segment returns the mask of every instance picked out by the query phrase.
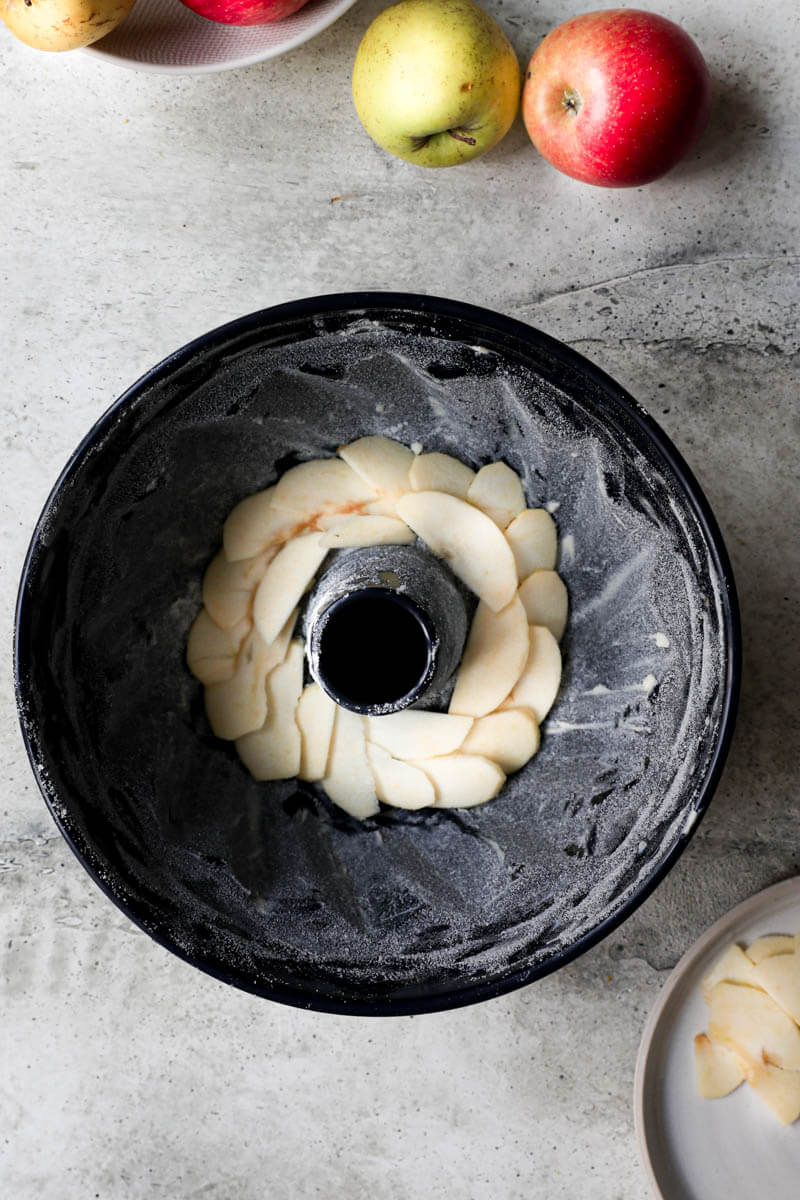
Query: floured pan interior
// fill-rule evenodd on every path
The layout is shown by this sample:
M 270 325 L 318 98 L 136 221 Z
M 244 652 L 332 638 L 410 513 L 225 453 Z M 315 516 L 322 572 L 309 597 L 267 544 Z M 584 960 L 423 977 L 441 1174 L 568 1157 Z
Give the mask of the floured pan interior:
M 375 303 L 366 311 L 322 304 L 318 312 L 262 313 L 182 353 L 140 384 L 106 417 L 77 456 L 39 524 L 21 597 L 17 672 L 23 724 L 44 793 L 64 831 L 100 883 L 154 936 L 202 967 L 238 984 L 295 1003 L 360 1011 L 415 1011 L 478 999 L 542 973 L 586 945 L 644 894 L 688 835 L 715 775 L 730 719 L 734 615 L 724 579 L 724 550 L 714 546 L 702 512 L 629 399 L 567 351 L 509 321 L 480 319 L 479 310 L 429 312 Z M 459 811 L 383 812 L 375 820 L 355 822 L 336 809 L 311 784 L 253 782 L 230 746 L 213 738 L 204 719 L 201 688 L 184 665 L 186 633 L 199 606 L 202 571 L 219 544 L 222 522 L 235 503 L 299 460 L 331 454 L 341 442 L 378 432 L 480 465 L 501 457 L 522 476 L 530 506 L 549 506 L 558 524 L 561 573 L 571 594 L 561 694 L 544 726 L 542 750 L 486 808 Z

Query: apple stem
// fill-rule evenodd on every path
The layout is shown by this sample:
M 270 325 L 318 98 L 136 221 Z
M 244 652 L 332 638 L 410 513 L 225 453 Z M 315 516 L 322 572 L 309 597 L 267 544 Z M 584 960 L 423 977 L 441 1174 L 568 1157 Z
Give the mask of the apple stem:
M 476 146 L 476 139 L 455 129 L 451 129 L 447 131 L 451 137 L 472 146 Z

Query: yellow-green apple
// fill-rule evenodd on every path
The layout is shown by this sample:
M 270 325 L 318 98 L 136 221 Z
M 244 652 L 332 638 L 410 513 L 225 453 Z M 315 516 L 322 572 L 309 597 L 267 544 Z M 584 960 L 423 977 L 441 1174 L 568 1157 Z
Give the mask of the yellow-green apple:
M 704 129 L 711 105 L 711 85 L 707 67 L 699 48 L 682 28 L 655 13 L 626 9 L 610 9 L 571 18 L 549 33 L 535 51 L 528 66 L 523 90 L 522 113 L 529 136 L 543 157 L 565 174 L 588 183 L 608 187 L 640 186 L 662 176 L 684 157 Z
M 306 4 L 309 0 L 182 0 L 186 7 L 206 18 L 215 22 L 241 26 L 264 24 L 279 21 L 294 14 Z
M 134 0 L 0 0 L 0 18 L 14 35 L 23 42 L 37 49 L 59 52 L 86 46 L 105 36 L 123 20 L 133 6 Z
M 405 0 L 381 12 L 367 30 L 358 49 L 353 70 L 353 98 L 357 113 L 368 134 L 384 149 L 398 157 L 425 167 L 448 167 L 475 158 L 497 144 L 509 130 L 518 109 L 521 79 L 518 59 L 503 30 L 491 16 L 471 0 Z

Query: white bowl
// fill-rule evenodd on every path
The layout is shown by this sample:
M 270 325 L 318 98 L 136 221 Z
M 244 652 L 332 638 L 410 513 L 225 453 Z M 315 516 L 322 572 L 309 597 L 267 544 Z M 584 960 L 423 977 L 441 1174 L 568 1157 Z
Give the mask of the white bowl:
M 354 4 L 356 0 L 313 0 L 293 15 L 279 22 L 252 26 L 233 26 L 211 22 L 193 12 L 178 0 L 138 0 L 133 10 L 120 26 L 98 42 L 86 48 L 88 52 L 118 65 L 135 69 L 169 73 L 207 73 L 247 66 L 284 53 L 310 39 L 330 25 Z

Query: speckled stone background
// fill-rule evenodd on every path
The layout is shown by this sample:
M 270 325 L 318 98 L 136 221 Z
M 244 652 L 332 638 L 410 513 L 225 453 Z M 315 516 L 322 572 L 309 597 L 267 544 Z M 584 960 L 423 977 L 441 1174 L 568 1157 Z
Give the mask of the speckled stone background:
M 86 54 L 40 56 L 0 31 L 3 388 L 2 393 L 2 732 L 0 1192 L 11 1200 L 251 1200 L 308 1197 L 642 1200 L 648 1188 L 637 1158 L 630 1110 L 634 1060 L 643 1022 L 672 964 L 710 922 L 748 894 L 800 871 L 797 720 L 800 666 L 798 501 L 798 237 L 800 22 L 794 0 L 758 7 L 741 0 L 660 0 L 655 7 L 693 33 L 708 59 L 717 91 L 710 127 L 692 157 L 664 180 L 639 191 L 605 192 L 571 182 L 537 159 L 519 122 L 499 148 L 469 166 L 429 173 L 384 156 L 364 135 L 350 106 L 349 71 L 358 40 L 382 0 L 363 0 L 313 42 L 264 65 L 214 77 L 177 79 L 119 71 Z M 662 423 L 697 472 L 728 539 L 742 598 L 746 669 L 737 736 L 721 788 L 689 851 L 654 895 L 619 931 L 566 970 L 505 999 L 451 1014 L 377 1022 L 295 1012 L 232 991 L 173 958 L 142 935 L 106 901 L 63 844 L 37 793 L 16 727 L 9 652 L 16 583 L 33 523 L 64 460 L 94 419 L 149 365 L 203 330 L 249 310 L 303 295 L 366 288 L 420 290 L 483 304 L 535 324 L 586 353 L 630 389 Z M 551 25 L 589 5 L 572 0 L 487 0 L 524 60 Z

